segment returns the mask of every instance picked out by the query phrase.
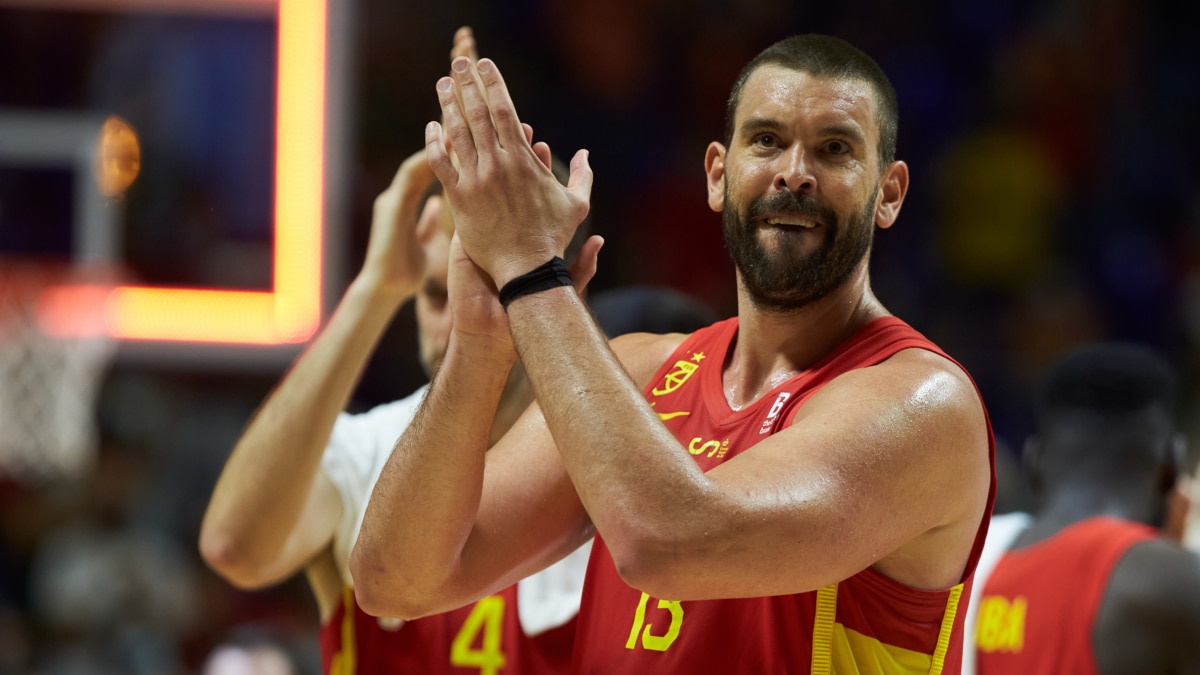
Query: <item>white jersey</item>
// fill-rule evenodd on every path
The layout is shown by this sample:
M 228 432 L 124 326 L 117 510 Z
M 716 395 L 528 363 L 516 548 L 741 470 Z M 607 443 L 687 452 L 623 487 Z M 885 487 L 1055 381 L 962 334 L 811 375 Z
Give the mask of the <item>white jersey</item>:
M 1032 517 L 1029 513 L 1014 512 L 992 516 L 983 550 L 976 567 L 967 613 L 964 619 L 964 627 L 962 675 L 975 675 L 975 634 L 980 598 L 987 580 L 998 561 L 1022 532 L 1032 523 Z
M 370 496 L 397 440 L 408 427 L 428 389 L 427 384 L 405 398 L 378 406 L 364 413 L 339 415 L 321 461 L 321 470 L 331 481 L 342 497 L 343 514 L 334 537 L 333 555 L 341 577 L 350 585 L 349 558 L 358 536 Z M 531 636 L 565 624 L 578 613 L 583 582 L 591 547 L 591 541 L 558 562 L 518 583 L 518 613 L 524 632 Z

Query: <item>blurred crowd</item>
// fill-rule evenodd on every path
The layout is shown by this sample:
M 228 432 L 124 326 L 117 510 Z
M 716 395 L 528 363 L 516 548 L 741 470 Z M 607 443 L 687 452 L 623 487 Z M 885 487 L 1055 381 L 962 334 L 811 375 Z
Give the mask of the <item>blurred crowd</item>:
M 1030 507 L 1015 466 L 1016 450 L 1032 429 L 1031 395 L 1036 378 L 1071 345 L 1098 339 L 1136 340 L 1165 354 L 1183 374 L 1185 428 L 1194 449 L 1200 444 L 1200 139 L 1191 129 L 1200 115 L 1198 6 L 1157 0 L 1031 0 L 803 3 L 780 0 L 460 1 L 425 3 L 357 0 L 351 40 L 350 87 L 349 209 L 337 227 L 346 238 L 343 268 L 354 269 L 365 251 L 372 198 L 385 188 L 400 160 L 421 146 L 423 124 L 437 113 L 432 83 L 445 69 L 448 39 L 459 24 L 473 25 L 482 53 L 501 63 L 522 115 L 562 156 L 588 146 L 595 171 L 593 229 L 607 238 L 594 288 L 650 283 L 674 286 L 728 315 L 734 312 L 733 266 L 714 231 L 721 220 L 705 206 L 702 161 L 706 144 L 722 137 L 724 100 L 737 69 L 762 47 L 790 33 L 825 32 L 845 37 L 876 57 L 895 83 L 900 103 L 899 156 L 912 167 L 912 187 L 898 226 L 877 236 L 872 274 L 879 300 L 961 361 L 979 382 L 999 440 L 1000 512 Z M 278 651 L 280 672 L 315 672 L 314 606 L 300 579 L 260 593 L 238 592 L 205 568 L 195 551 L 199 520 L 219 469 L 240 431 L 280 373 L 116 362 L 105 376 L 98 403 L 99 453 L 86 474 L 74 480 L 0 483 L 0 673 L 233 673 L 264 644 Z M 7 8 L 0 6 L 0 108 L 87 110 L 122 115 L 143 136 L 143 176 L 124 199 L 126 260 L 143 278 L 156 283 L 261 286 L 269 284 L 274 31 L 271 20 Z M 46 213 L 4 208 L 3 197 L 21 191 L 59 215 L 56 178 L 38 182 L 0 166 L 0 249 L 6 254 L 59 255 L 70 243 L 32 225 Z M 385 338 L 354 399 L 357 410 L 406 394 L 422 382 L 409 312 Z

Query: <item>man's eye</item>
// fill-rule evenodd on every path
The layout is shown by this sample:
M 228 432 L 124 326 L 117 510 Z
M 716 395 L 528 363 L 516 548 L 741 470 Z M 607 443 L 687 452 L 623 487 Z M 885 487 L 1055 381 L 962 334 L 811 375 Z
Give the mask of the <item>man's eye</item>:
M 755 144 L 762 147 L 776 147 L 777 143 L 776 139 L 773 135 L 767 134 L 761 134 L 755 138 Z
M 834 139 L 826 144 L 826 150 L 832 154 L 839 155 L 848 153 L 850 149 L 848 144 Z

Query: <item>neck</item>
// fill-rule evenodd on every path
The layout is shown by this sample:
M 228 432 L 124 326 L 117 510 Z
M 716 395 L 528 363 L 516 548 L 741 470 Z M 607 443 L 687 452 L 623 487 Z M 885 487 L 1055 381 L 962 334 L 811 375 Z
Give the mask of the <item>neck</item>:
M 1033 524 L 1017 543 L 1023 546 L 1044 539 L 1074 524 L 1093 517 L 1106 516 L 1152 525 L 1158 525 L 1157 521 L 1161 516 L 1161 509 L 1156 508 L 1152 501 L 1146 498 L 1146 491 L 1142 488 L 1133 490 L 1116 485 L 1093 484 L 1085 487 L 1065 488 L 1045 496 Z
M 723 377 L 725 395 L 731 407 L 738 409 L 750 404 L 785 380 L 815 364 L 872 320 L 890 314 L 871 293 L 865 262 L 848 282 L 825 297 L 797 310 L 786 312 L 768 311 L 754 305 L 739 280 L 739 329 L 735 344 L 726 362 Z

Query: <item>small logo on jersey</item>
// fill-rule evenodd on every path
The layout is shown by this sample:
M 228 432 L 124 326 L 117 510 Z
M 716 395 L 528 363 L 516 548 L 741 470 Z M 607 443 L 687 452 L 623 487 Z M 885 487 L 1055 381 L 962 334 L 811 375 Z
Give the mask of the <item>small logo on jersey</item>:
M 695 437 L 688 443 L 688 451 L 693 455 L 700 455 L 707 452 L 707 457 L 723 458 L 729 449 L 729 440 L 727 439 L 721 441 L 713 440 L 706 441 L 701 437 Z
M 781 412 L 784 404 L 792 395 L 788 392 L 783 392 L 778 395 L 767 416 L 762 423 L 759 433 L 763 435 L 770 433 L 775 421 Z
M 674 366 L 674 369 L 666 374 L 662 385 L 652 390 L 652 395 L 659 396 L 669 394 L 675 391 L 685 383 L 699 367 L 699 364 L 691 361 L 678 360 Z

